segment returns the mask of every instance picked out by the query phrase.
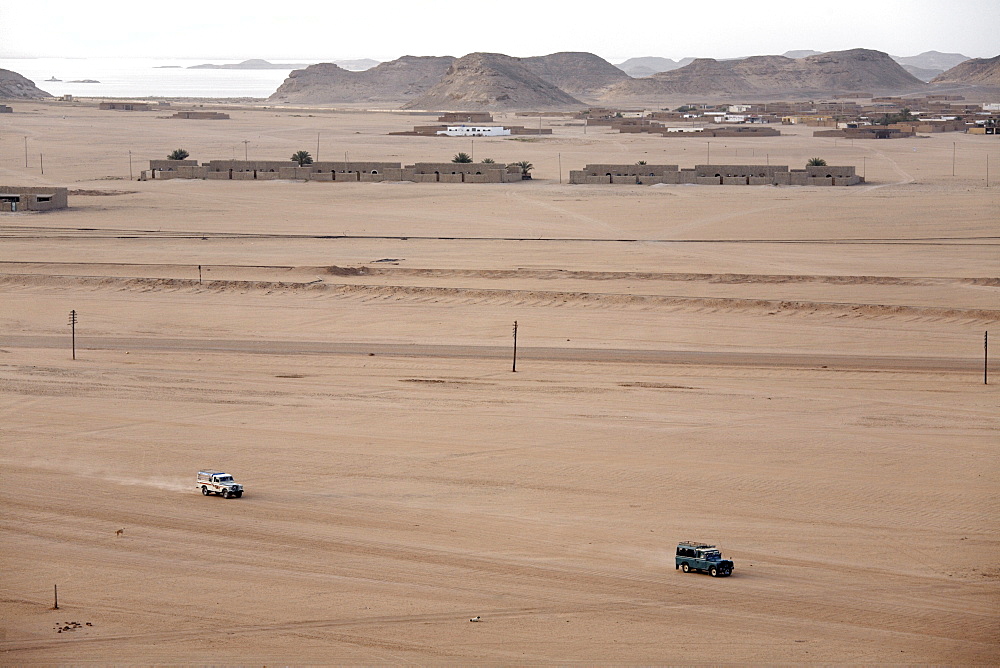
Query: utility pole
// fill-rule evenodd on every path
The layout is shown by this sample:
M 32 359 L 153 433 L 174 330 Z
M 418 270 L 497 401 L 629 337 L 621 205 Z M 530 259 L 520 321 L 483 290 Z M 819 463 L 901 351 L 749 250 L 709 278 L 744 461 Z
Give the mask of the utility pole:
M 711 141 L 707 142 L 707 157 L 706 164 L 710 164 L 711 163 L 710 158 L 710 142 Z
M 129 159 L 130 181 L 133 180 L 132 156 L 132 154 L 131 150 L 128 151 Z
M 561 164 L 561 153 L 558 154 L 559 176 L 559 183 L 562 184 L 563 182 Z
M 72 338 L 72 359 L 75 360 L 75 329 L 77 322 L 77 313 L 75 310 L 71 310 L 69 316 L 69 325 L 71 326 Z
M 953 142 L 953 156 L 952 175 L 954 178 L 955 174 L 956 151 L 956 142 Z
M 54 584 L 54 605 L 53 609 L 56 610 L 60 609 L 59 608 L 58 603 L 58 596 L 57 585 Z
M 516 319 L 513 324 L 513 357 L 512 372 L 516 372 L 517 348 L 517 338 L 518 324 Z
M 320 134 L 321 133 L 317 132 L 317 138 L 316 155 L 316 159 L 317 163 L 319 161 L 320 151 Z
M 40 166 L 41 174 L 44 175 L 44 171 L 43 154 L 40 153 Z
M 988 385 L 988 330 L 984 332 L 984 384 Z
M 25 168 L 28 168 L 28 137 L 24 136 L 25 161 Z
M 473 163 L 475 162 L 474 157 L 474 139 L 470 139 L 471 145 L 471 152 L 470 159 L 471 157 Z
M 243 140 L 242 143 L 244 143 L 245 153 L 245 162 L 248 162 L 248 146 L 249 140 Z

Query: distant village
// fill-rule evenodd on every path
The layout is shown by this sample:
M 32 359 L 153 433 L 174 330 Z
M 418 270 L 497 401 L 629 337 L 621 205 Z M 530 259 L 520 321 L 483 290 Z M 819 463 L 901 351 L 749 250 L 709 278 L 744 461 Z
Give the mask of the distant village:
M 595 108 L 576 113 L 562 112 L 517 112 L 518 117 L 569 117 L 581 120 L 588 126 L 606 126 L 622 133 L 647 133 L 670 137 L 697 135 L 707 137 L 744 137 L 781 136 L 780 125 L 802 125 L 815 128 L 814 136 L 859 139 L 886 139 L 912 137 L 919 133 L 962 132 L 970 134 L 994 135 L 1000 122 L 1000 103 L 966 104 L 960 95 L 930 95 L 918 98 L 876 97 L 861 92 L 834 96 L 841 99 L 818 102 L 776 102 L 720 105 L 693 103 L 670 110 Z M 450 112 L 438 118 L 438 125 L 415 126 L 412 130 L 389 133 L 404 136 L 461 136 L 472 137 L 551 134 L 552 130 L 516 125 L 494 125 L 493 115 L 488 112 Z
M 519 135 L 552 135 L 552 129 L 527 124 L 528 119 L 557 118 L 575 120 L 585 127 L 606 127 L 621 133 L 647 133 L 669 138 L 693 137 L 747 137 L 780 136 L 782 125 L 814 127 L 813 136 L 853 139 L 893 139 L 933 133 L 956 132 L 997 137 L 1000 123 L 1000 103 L 970 104 L 960 95 L 937 94 L 920 97 L 878 97 L 856 91 L 818 102 L 771 102 L 728 104 L 689 103 L 674 109 L 591 108 L 580 112 L 518 111 L 516 117 L 525 119 L 525 125 L 499 124 L 488 111 L 441 113 L 435 125 L 422 125 L 389 134 L 401 136 L 488 137 Z M 311 162 L 300 164 L 292 160 L 163 160 L 151 160 L 139 180 L 195 179 L 212 180 L 296 180 L 326 182 L 509 183 L 530 179 L 530 165 L 486 162 L 419 162 L 408 166 L 397 162 Z M 569 184 L 650 185 L 654 184 L 850 186 L 865 182 L 853 166 L 808 165 L 795 170 L 786 165 L 701 164 L 686 168 L 675 165 L 648 165 L 641 163 L 590 164 L 569 171 Z M 67 188 L 6 186 L 0 189 L 0 212 L 44 211 L 67 207 Z M 170 108 L 170 103 L 116 101 L 100 103 L 99 109 L 115 112 L 145 112 Z M 169 119 L 227 121 L 230 115 L 219 111 L 174 110 Z M 0 113 L 15 113 L 10 105 L 0 105 Z M 64 96 L 63 102 L 76 102 L 71 96 Z

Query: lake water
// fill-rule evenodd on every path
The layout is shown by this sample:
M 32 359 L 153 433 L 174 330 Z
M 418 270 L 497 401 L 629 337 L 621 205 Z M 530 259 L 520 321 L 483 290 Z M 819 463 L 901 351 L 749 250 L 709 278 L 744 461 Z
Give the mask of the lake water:
M 242 61 L 209 60 L 88 58 L 84 59 L 44 58 L 0 59 L 0 68 L 16 72 L 33 81 L 37 87 L 55 96 L 67 94 L 85 97 L 185 97 L 230 98 L 243 97 L 266 98 L 275 92 L 292 69 L 254 70 L 235 70 L 185 69 L 190 66 L 207 63 L 220 64 L 236 63 Z M 69 82 L 84 79 L 91 79 L 101 82 L 90 84 Z M 45 81 L 53 77 L 63 81 Z

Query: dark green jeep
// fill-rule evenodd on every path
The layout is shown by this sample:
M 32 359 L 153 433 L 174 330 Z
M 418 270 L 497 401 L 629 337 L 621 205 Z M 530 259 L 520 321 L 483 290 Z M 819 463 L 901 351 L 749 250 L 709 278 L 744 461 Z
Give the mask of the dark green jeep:
M 678 543 L 675 560 L 675 569 L 680 569 L 687 573 L 693 570 L 708 572 L 712 577 L 727 576 L 732 574 L 734 566 L 732 561 L 723 559 L 720 552 L 715 546 L 699 542 L 686 542 Z

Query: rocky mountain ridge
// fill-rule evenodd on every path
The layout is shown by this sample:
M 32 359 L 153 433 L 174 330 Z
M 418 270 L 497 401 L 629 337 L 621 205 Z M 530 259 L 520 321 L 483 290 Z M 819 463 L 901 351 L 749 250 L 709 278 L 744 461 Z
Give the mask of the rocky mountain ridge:
M 932 83 L 936 84 L 943 83 L 957 83 L 981 86 L 1000 87 L 1000 55 L 989 59 L 969 59 L 955 66 L 933 79 Z
M 553 84 L 538 76 L 524 60 L 500 54 L 488 53 L 473 53 L 454 61 L 442 79 L 423 95 L 407 103 L 403 108 L 446 110 L 517 109 L 537 109 L 578 107 L 584 104 Z M 541 66 L 536 60 L 535 67 Z
M 583 52 L 560 52 L 549 55 L 525 58 L 519 60 L 539 77 L 570 95 L 588 96 L 609 86 L 629 78 L 628 74 L 595 54 Z
M 649 76 L 661 72 L 670 71 L 686 65 L 693 61 L 695 58 L 685 58 L 679 61 L 675 61 L 669 58 L 655 57 L 643 57 L 631 58 L 617 65 L 616 66 L 631 77 L 636 78 Z
M 398 104 L 421 96 L 441 80 L 455 59 L 451 56 L 433 57 L 404 56 L 396 60 L 382 63 L 368 70 L 353 72 L 332 63 L 323 63 L 312 65 L 304 69 L 292 71 L 276 92 L 269 97 L 269 101 L 319 104 L 368 102 Z
M 0 69 L 0 99 L 33 99 L 51 97 L 50 94 L 36 87 L 34 82 L 19 74 L 10 70 Z
M 640 79 L 633 79 L 611 87 L 602 94 L 603 100 L 639 101 L 678 95 L 713 97 L 726 96 L 809 96 L 851 91 L 886 91 L 919 90 L 926 84 L 908 73 L 885 53 L 866 49 L 853 49 L 848 51 L 830 52 L 796 59 L 783 56 L 758 56 L 729 61 L 699 58 L 685 67 Z
M 797 58 L 785 56 L 755 56 L 733 60 L 693 59 L 689 64 L 665 71 L 642 78 L 631 78 L 620 68 L 591 53 L 566 52 L 528 58 L 514 58 L 503 54 L 475 53 L 459 58 L 405 56 L 362 72 L 351 72 L 328 62 L 292 72 L 270 101 L 317 104 L 379 103 L 414 109 L 475 110 L 578 108 L 585 105 L 660 104 L 667 98 L 710 99 L 735 97 L 792 98 L 814 97 L 844 92 L 867 91 L 884 95 L 922 92 L 928 84 L 909 73 L 887 53 L 863 48 L 816 54 L 808 51 L 788 52 L 813 54 Z M 669 59 L 633 59 L 633 64 L 656 68 Z

